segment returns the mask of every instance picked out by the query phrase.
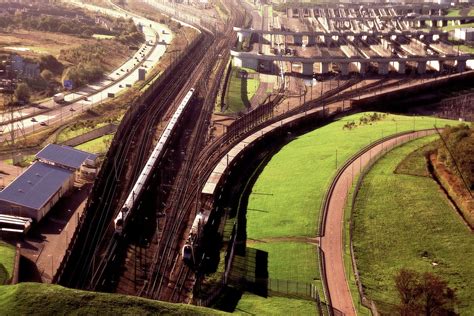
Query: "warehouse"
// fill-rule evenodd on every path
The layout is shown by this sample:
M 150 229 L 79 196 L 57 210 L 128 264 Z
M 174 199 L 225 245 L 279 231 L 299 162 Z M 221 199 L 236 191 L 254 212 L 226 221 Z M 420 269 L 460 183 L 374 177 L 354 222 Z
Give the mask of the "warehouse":
M 90 172 L 96 172 L 95 165 L 98 156 L 69 147 L 51 144 L 47 146 L 36 155 L 36 161 L 21 175 L 17 178 L 0 193 L 0 214 L 25 217 L 30 218 L 38 222 L 43 218 L 62 196 L 66 195 L 71 190 L 82 175 L 84 168 Z

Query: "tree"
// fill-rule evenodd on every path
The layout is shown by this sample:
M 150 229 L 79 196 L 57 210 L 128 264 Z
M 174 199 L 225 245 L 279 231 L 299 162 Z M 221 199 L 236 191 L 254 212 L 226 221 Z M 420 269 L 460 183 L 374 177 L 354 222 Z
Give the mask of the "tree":
M 17 101 L 19 102 L 23 102 L 27 103 L 29 100 L 31 96 L 31 94 L 29 86 L 25 83 L 20 83 L 15 90 L 14 94 Z
M 45 81 L 49 82 L 51 81 L 53 77 L 53 73 L 50 70 L 46 69 L 41 72 L 41 76 Z
M 456 291 L 448 286 L 448 282 L 444 280 L 440 277 L 432 273 L 428 272 L 421 274 L 415 271 L 406 269 L 401 269 L 395 277 L 395 285 L 400 297 L 400 305 L 398 306 L 400 314 L 404 316 L 419 315 L 457 315 L 455 312 L 455 306 L 458 301 L 456 295 Z

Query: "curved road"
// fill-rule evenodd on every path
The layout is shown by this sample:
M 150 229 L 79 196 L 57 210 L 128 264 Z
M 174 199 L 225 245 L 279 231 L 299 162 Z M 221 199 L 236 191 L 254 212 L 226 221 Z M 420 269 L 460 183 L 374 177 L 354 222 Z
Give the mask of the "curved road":
M 375 143 L 362 152 L 356 154 L 356 159 L 351 158 L 352 162 L 347 164 L 341 172 L 336 176 L 331 185 L 333 189 L 328 198 L 327 208 L 322 212 L 326 212 L 326 217 L 324 235 L 320 240 L 320 246 L 324 253 L 324 262 L 326 273 L 327 288 L 331 301 L 332 307 L 345 315 L 356 315 L 356 313 L 346 277 L 344 262 L 344 246 L 343 242 L 344 226 L 344 211 L 349 191 L 353 181 L 363 168 L 368 165 L 372 157 L 387 149 L 412 139 L 432 134 L 433 130 L 418 131 L 395 135 L 390 139 L 390 135 L 386 140 L 379 143 Z

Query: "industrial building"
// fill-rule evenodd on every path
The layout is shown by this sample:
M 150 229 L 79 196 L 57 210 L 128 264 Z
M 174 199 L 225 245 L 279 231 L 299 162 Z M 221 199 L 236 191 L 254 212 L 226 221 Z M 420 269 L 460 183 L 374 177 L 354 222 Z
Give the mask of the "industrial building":
M 36 154 L 36 160 L 23 174 L 18 177 L 0 193 L 0 214 L 30 218 L 38 222 L 47 214 L 60 198 L 67 194 L 73 188 L 75 183 L 84 177 L 89 177 L 95 174 L 97 157 L 96 155 L 75 149 L 71 147 L 50 144 Z

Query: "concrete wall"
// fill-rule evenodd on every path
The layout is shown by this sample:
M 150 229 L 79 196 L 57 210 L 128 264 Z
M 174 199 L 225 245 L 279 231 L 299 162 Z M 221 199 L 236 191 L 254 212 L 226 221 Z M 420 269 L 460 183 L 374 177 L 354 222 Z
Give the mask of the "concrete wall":
M 233 63 L 236 67 L 240 67 L 249 68 L 254 70 L 258 70 L 258 60 L 254 58 L 249 58 L 233 57 Z

